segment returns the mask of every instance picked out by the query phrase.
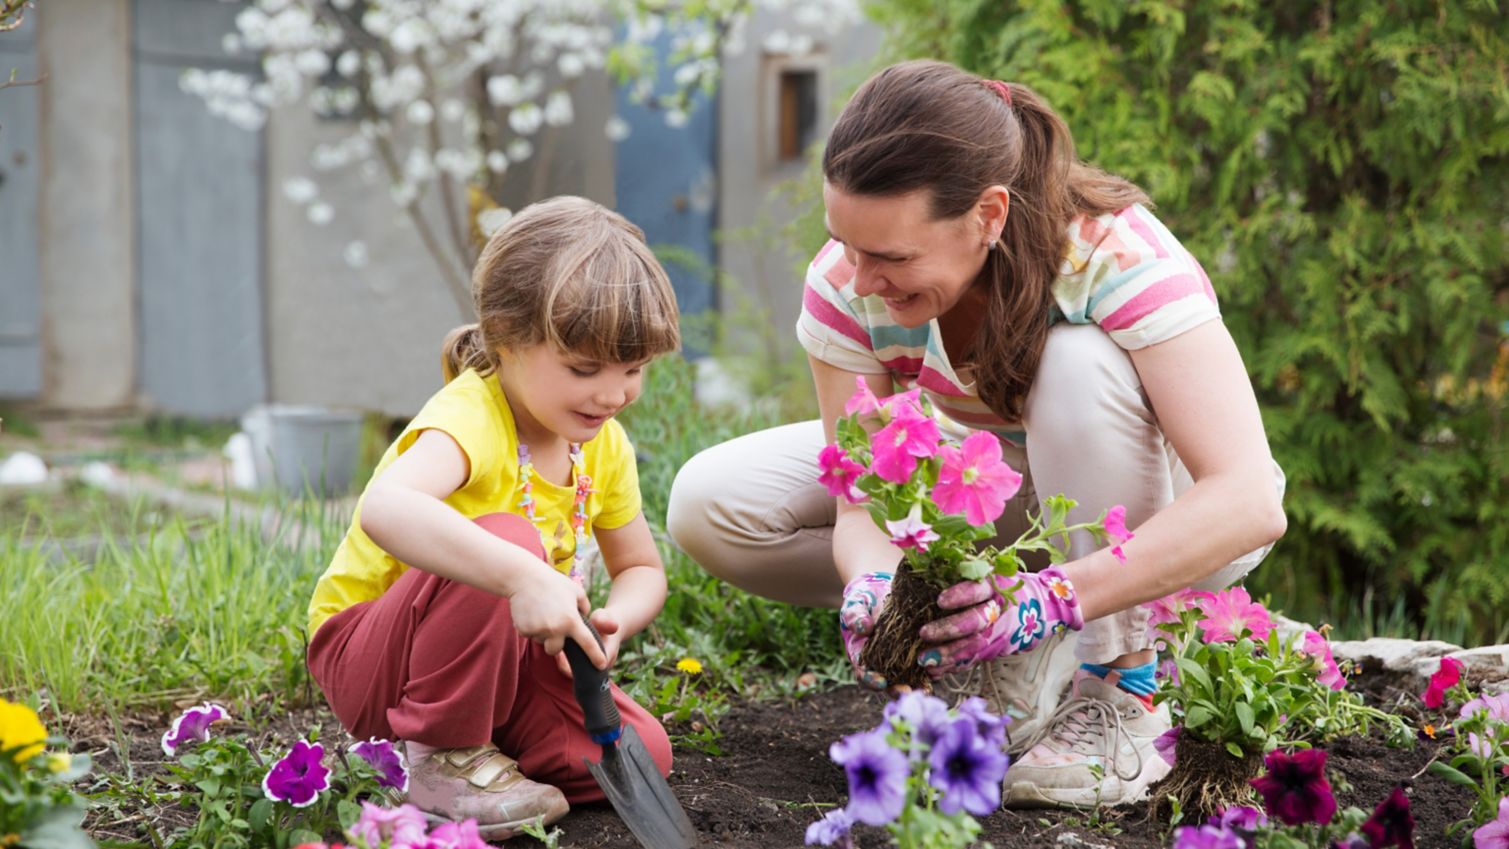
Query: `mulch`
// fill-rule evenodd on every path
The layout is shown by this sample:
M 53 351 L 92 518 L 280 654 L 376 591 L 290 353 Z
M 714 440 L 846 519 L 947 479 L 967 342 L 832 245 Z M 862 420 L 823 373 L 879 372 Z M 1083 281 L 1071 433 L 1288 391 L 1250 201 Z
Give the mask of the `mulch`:
M 706 846 L 768 849 L 802 846 L 807 825 L 847 797 L 844 774 L 828 757 L 828 747 L 843 735 L 873 727 L 880 719 L 885 698 L 851 686 L 783 703 L 749 702 L 735 705 L 719 722 L 721 756 L 678 747 L 670 783 Z M 1424 771 L 1441 742 L 1424 739 L 1412 749 L 1390 748 L 1377 736 L 1335 740 L 1327 747 L 1340 803 L 1370 809 L 1400 783 L 1407 789 L 1417 821 L 1416 844 L 1421 849 L 1456 849 L 1460 842 L 1445 837 L 1446 826 L 1466 815 L 1472 801 L 1466 790 Z M 999 811 L 983 821 L 982 839 L 998 849 L 1051 846 L 1159 849 L 1170 844 L 1165 825 L 1149 818 L 1145 804 L 1105 810 L 1092 820 L 1086 813 L 1048 810 Z M 134 776 L 162 771 L 164 758 L 157 742 L 171 715 L 150 712 L 126 716 L 116 727 L 97 719 L 76 717 L 59 728 L 96 759 L 95 775 L 126 772 L 121 756 L 123 742 Z M 638 845 L 609 805 L 578 806 L 559 825 L 562 846 L 586 849 L 637 849 Z M 86 825 L 97 840 L 144 842 L 143 820 L 152 820 L 160 834 L 189 821 L 189 812 L 167 807 L 146 811 L 95 810 Z M 1418 718 L 1413 684 L 1374 668 L 1364 668 L 1353 682 L 1372 702 Z M 256 734 L 286 740 L 321 722 L 328 740 L 337 726 L 327 711 L 312 709 L 283 713 L 258 725 Z M 856 832 L 861 847 L 889 846 L 884 831 L 861 826 Z M 510 849 L 540 846 L 532 838 L 517 838 L 502 844 Z

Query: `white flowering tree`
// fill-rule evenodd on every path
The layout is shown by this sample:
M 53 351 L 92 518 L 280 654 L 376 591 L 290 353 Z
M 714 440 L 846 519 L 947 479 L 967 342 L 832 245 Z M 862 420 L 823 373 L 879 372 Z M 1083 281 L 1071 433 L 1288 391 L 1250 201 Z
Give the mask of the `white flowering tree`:
M 256 0 L 236 17 L 236 30 L 224 37 L 227 52 L 252 52 L 260 59 L 261 77 L 225 70 L 189 71 L 182 87 L 204 99 L 210 110 L 249 130 L 261 127 L 273 109 L 305 108 L 321 116 L 348 118 L 352 129 L 343 139 L 318 144 L 311 152 L 311 175 L 289 179 L 283 188 L 315 224 L 329 223 L 337 212 L 320 196 L 319 174 L 355 167 L 405 211 L 463 311 L 471 310 L 468 277 L 481 240 L 511 214 L 496 203 L 507 172 L 524 166 L 544 170 L 552 134 L 577 120 L 573 96 L 577 83 L 589 72 L 607 72 L 629 87 L 634 99 L 660 109 L 672 127 L 684 123 L 695 93 L 715 88 L 722 51 L 740 49 L 744 24 L 756 4 L 790 9 L 791 27 L 773 36 L 783 53 L 810 51 L 816 35 L 846 26 L 858 18 L 857 0 Z M 657 94 L 657 40 L 668 39 L 673 91 Z M 618 116 L 597 116 L 601 130 L 617 141 L 627 135 L 628 125 Z M 355 241 L 345 247 L 347 263 L 365 265 L 365 244 Z

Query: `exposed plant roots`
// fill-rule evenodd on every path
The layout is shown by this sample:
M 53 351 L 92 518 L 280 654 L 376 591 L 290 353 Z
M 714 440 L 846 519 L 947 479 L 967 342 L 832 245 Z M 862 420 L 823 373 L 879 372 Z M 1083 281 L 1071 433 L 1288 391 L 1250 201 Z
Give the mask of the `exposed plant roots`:
M 926 673 L 916 660 L 924 644 L 918 632 L 926 624 L 940 618 L 941 610 L 937 605 L 937 598 L 943 588 L 923 579 L 904 563 L 899 565 L 891 590 L 874 622 L 874 629 L 861 654 L 861 661 L 866 668 L 884 677 L 890 686 L 902 686 L 918 689 L 929 681 Z
M 1248 755 L 1241 759 L 1234 758 L 1221 744 L 1195 739 L 1190 733 L 1182 733 L 1177 743 L 1175 765 L 1166 778 L 1151 788 L 1152 815 L 1166 823 L 1172 815 L 1170 796 L 1178 801 L 1184 824 L 1197 824 L 1227 807 L 1254 804 L 1255 792 L 1249 782 L 1260 774 L 1263 764 L 1262 755 Z

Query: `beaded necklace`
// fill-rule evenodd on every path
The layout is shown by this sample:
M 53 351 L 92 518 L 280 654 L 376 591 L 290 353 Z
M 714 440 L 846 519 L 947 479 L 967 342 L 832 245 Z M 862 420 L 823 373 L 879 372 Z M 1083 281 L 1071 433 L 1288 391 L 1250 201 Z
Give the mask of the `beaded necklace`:
M 588 497 L 593 491 L 591 478 L 585 472 L 582 448 L 580 444 L 568 443 L 572 480 L 576 483 L 570 523 L 574 533 L 575 547 L 570 577 L 579 584 L 585 583 L 585 554 L 587 511 L 586 505 Z M 546 541 L 545 531 L 540 527 L 533 494 L 533 478 L 538 474 L 532 465 L 530 452 L 527 446 L 520 441 L 518 450 L 519 472 L 519 507 L 522 514 L 541 532 L 542 542 Z

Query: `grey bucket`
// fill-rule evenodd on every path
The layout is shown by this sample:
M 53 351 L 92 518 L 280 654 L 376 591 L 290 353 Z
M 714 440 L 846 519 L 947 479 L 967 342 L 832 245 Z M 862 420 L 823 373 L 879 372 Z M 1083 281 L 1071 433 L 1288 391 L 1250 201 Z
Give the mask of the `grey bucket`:
M 242 418 L 242 427 L 251 440 L 258 484 L 264 487 L 274 483 L 284 492 L 302 495 L 307 489 L 322 497 L 344 495 L 349 489 L 359 454 L 363 417 L 359 412 L 338 410 L 315 406 L 270 405 L 255 408 Z

